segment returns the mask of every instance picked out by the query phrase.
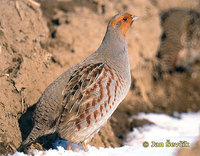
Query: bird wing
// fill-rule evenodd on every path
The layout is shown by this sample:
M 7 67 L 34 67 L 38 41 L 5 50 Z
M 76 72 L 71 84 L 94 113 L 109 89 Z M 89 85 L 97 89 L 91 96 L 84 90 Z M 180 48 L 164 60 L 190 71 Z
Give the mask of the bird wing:
M 82 114 L 86 111 L 86 113 L 90 109 L 95 109 L 91 107 L 93 106 L 89 106 L 89 102 L 91 104 L 92 103 L 92 99 L 96 99 L 99 95 L 97 90 L 96 92 L 92 92 L 92 90 L 94 91 L 96 87 L 96 83 L 101 76 L 102 78 L 102 75 L 104 67 L 104 63 L 99 63 L 93 64 L 94 63 L 82 66 L 81 66 L 76 70 L 73 73 L 69 79 L 62 93 L 63 97 L 62 106 L 63 104 L 63 110 L 61 114 L 59 123 L 59 127 L 61 127 L 65 125 L 70 121 L 75 120 Z

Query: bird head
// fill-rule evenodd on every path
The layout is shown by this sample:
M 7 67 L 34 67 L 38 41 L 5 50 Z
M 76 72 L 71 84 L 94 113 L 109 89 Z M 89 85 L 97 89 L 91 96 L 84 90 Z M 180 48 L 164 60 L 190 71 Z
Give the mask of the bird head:
M 110 21 L 108 25 L 108 28 L 111 29 L 115 29 L 120 30 L 121 35 L 125 37 L 125 35 L 128 29 L 137 18 L 138 20 L 138 17 L 136 16 L 134 16 L 128 13 L 122 13 L 115 15 Z

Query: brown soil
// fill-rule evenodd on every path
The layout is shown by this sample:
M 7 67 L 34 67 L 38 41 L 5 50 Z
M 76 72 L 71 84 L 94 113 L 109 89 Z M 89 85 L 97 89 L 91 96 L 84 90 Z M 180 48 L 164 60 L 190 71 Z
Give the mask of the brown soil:
M 153 81 L 153 71 L 156 60 L 156 56 L 161 45 L 161 38 L 163 31 L 161 16 L 172 9 L 191 10 L 197 11 L 200 5 L 199 0 L 169 0 L 166 4 L 166 0 L 140 0 L 136 1 L 126 0 L 121 1 L 113 0 L 109 1 L 85 0 L 68 0 L 64 1 L 58 0 L 47 1 L 43 0 L 38 0 L 39 7 L 29 0 L 5 0 L 0 2 L 0 88 L 0 153 L 12 153 L 19 147 L 23 139 L 26 138 L 32 127 L 31 118 L 35 104 L 47 86 L 63 72 L 83 59 L 96 50 L 100 44 L 106 30 L 106 26 L 110 18 L 118 12 L 126 11 L 139 16 L 141 19 L 134 23 L 132 29 L 130 29 L 126 37 L 128 43 L 132 77 L 132 85 L 130 91 L 125 99 L 108 122 L 89 144 L 99 147 L 116 147 L 121 146 L 124 136 L 135 126 L 140 126 L 143 124 L 150 124 L 146 121 L 133 123 L 128 119 L 139 112 L 153 112 L 170 114 L 175 111 L 180 112 L 197 112 L 200 108 L 200 61 L 195 62 L 192 67 L 192 70 L 180 73 L 174 72 L 173 74 L 163 73 L 161 80 Z M 56 139 L 56 134 L 39 140 L 43 144 L 47 139 L 49 143 Z M 198 143 L 191 151 L 199 152 L 196 148 L 200 145 Z
M 200 150 L 200 137 L 198 142 L 197 140 L 197 143 L 191 148 L 184 148 L 179 151 L 177 155 L 178 156 L 199 156 Z

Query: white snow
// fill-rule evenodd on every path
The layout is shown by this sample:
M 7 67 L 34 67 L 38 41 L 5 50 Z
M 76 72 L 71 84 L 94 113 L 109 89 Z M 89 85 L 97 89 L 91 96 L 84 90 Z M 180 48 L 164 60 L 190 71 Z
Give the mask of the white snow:
M 134 146 L 135 145 L 140 144 L 144 141 L 154 141 L 162 139 L 175 138 L 183 137 L 186 138 L 191 137 L 195 137 L 199 136 L 200 132 L 200 112 L 196 113 L 181 113 L 183 114 L 174 113 L 175 117 L 171 117 L 167 115 L 163 114 L 157 114 L 151 113 L 149 114 L 141 113 L 136 116 L 132 116 L 133 122 L 135 118 L 136 119 L 145 119 L 150 121 L 154 123 L 156 125 L 147 125 L 142 127 L 134 128 L 133 131 L 128 134 L 124 143 L 124 145 Z
M 40 156 L 44 155 L 51 156 L 63 156 L 67 155 L 74 156 L 116 156 L 133 156 L 131 155 L 138 156 L 155 156 L 159 155 L 166 156 L 175 156 L 177 151 L 182 147 L 166 147 L 167 139 L 171 142 L 181 143 L 185 141 L 185 146 L 187 145 L 191 146 L 197 139 L 200 134 L 200 112 L 195 113 L 183 113 L 179 114 L 174 112 L 174 117 L 162 114 L 157 114 L 151 113 L 149 114 L 141 113 L 136 116 L 133 116 L 132 120 L 137 119 L 146 119 L 154 123 L 153 125 L 146 125 L 141 127 L 133 128 L 133 131 L 128 134 L 124 142 L 124 146 L 119 148 L 102 148 L 98 149 L 94 147 L 88 146 L 90 152 L 84 152 L 80 146 L 74 145 L 73 146 L 74 151 L 79 149 L 79 152 L 67 151 L 62 147 L 66 147 L 66 141 L 58 141 L 54 143 L 54 146 L 59 145 L 57 149 L 50 149 L 46 151 L 31 150 L 30 153 L 36 156 Z M 151 147 L 152 141 L 163 143 L 163 147 Z M 26 154 L 17 152 L 12 156 L 27 156 Z M 144 140 L 145 141 L 149 142 L 149 146 L 145 148 L 143 145 Z

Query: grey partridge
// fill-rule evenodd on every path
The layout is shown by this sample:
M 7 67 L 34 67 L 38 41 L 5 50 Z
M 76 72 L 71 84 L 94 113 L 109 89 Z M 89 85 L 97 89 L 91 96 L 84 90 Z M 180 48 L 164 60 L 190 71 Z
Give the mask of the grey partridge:
M 170 72 L 176 70 L 185 70 L 190 69 L 190 67 L 196 60 L 200 59 L 200 14 L 197 12 L 190 10 L 175 10 L 175 9 L 167 12 L 162 15 L 162 19 L 163 33 L 161 39 L 161 43 L 158 55 L 157 56 L 160 62 L 160 64 L 162 72 Z
M 78 64 L 70 68 L 57 78 L 54 82 L 49 85 L 37 102 L 33 117 L 34 119 L 34 126 L 31 132 L 27 138 L 22 144 L 23 146 L 27 146 L 34 142 L 38 137 L 57 131 L 61 138 L 68 140 L 67 150 L 71 149 L 71 142 L 83 145 L 85 151 L 88 151 L 85 142 L 93 137 L 107 121 L 120 103 L 126 96 L 130 87 L 131 81 L 130 67 L 129 62 L 127 44 L 125 39 L 125 35 L 128 29 L 137 17 L 127 13 L 121 13 L 114 16 L 109 22 L 105 36 L 99 48 L 94 53 Z

